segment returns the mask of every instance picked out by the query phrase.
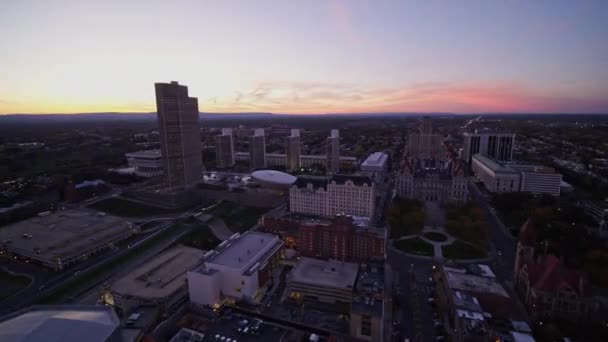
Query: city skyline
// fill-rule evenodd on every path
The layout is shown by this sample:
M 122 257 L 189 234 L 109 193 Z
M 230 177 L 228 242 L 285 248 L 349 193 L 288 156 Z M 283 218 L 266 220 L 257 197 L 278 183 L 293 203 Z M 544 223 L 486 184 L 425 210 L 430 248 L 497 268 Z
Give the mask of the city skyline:
M 159 2 L 82 1 L 78 2 L 7 1 L 0 6 L 0 63 L 3 67 L 0 82 L 0 114 L 28 113 L 151 112 L 155 111 L 153 83 L 178 81 L 189 86 L 191 95 L 199 98 L 201 113 L 264 112 L 296 114 L 401 112 L 499 113 L 608 113 L 608 46 L 603 42 L 607 33 L 608 3 L 601 1 L 476 2 L 448 3 L 433 1 L 315 1 L 296 3 L 269 0 L 253 3 L 242 1 L 179 1 L 177 5 Z

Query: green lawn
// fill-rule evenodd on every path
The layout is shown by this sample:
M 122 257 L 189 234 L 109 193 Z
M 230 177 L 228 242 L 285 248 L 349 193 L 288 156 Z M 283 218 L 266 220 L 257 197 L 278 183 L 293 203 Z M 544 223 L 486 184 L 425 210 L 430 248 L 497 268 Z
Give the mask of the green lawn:
M 408 253 L 427 256 L 434 256 L 434 250 L 432 245 L 417 237 L 412 238 L 394 241 L 394 246 L 398 249 Z
M 132 217 L 150 216 L 177 213 L 185 211 L 184 209 L 170 209 L 157 207 L 143 204 L 116 197 L 112 197 L 95 203 L 89 206 L 95 209 L 112 215 Z
M 27 287 L 31 282 L 29 278 L 22 276 L 16 275 L 12 275 L 4 270 L 5 269 L 0 269 L 0 301 L 10 296 Z
M 221 241 L 216 238 L 208 227 L 206 226 L 195 229 L 186 235 L 181 238 L 178 242 L 184 245 L 204 250 L 210 250 L 215 248 Z
M 426 238 L 433 241 L 439 242 L 443 242 L 447 240 L 447 236 L 441 233 L 435 232 L 428 232 L 423 234 L 425 238 Z
M 234 232 L 244 232 L 254 226 L 262 215 L 268 211 L 268 209 L 243 206 L 230 202 L 223 202 L 213 209 L 212 214 L 222 219 L 230 230 Z
M 452 244 L 442 247 L 442 252 L 444 257 L 448 259 L 475 259 L 487 257 L 487 252 L 483 249 L 479 247 L 469 244 L 460 240 L 455 240 Z

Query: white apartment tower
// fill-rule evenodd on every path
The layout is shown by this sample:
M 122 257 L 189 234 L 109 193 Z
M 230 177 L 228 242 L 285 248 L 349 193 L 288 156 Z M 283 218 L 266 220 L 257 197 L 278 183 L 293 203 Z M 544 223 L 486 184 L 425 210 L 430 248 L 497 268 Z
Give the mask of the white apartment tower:
M 291 129 L 291 133 L 287 140 L 286 149 L 287 163 L 286 168 L 288 172 L 292 172 L 300 168 L 301 145 L 300 140 L 300 129 Z
M 233 136 L 233 132 L 231 128 L 222 128 L 222 134 L 215 136 L 216 144 L 216 163 L 218 168 L 222 168 L 234 166 L 235 162 L 235 158 Z
M 330 135 L 327 139 L 326 147 L 327 155 L 327 173 L 335 173 L 339 172 L 340 166 L 340 152 L 339 129 L 332 129 Z
M 249 137 L 250 168 L 252 170 L 262 169 L 266 168 L 266 157 L 265 140 L 264 129 L 254 129 L 254 135 Z

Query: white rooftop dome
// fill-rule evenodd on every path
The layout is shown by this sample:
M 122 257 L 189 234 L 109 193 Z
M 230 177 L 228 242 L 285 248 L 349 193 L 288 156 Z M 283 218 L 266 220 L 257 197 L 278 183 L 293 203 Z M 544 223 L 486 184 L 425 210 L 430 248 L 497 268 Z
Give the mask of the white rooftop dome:
M 254 179 L 260 182 L 270 184 L 268 185 L 288 186 L 292 184 L 296 181 L 296 177 L 287 173 L 274 170 L 257 170 L 259 171 L 254 171 L 251 175 Z

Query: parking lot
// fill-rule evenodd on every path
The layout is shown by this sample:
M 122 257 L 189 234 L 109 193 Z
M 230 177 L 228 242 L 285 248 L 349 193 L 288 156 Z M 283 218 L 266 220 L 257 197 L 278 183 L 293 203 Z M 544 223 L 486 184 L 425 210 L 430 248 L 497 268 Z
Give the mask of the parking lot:
M 265 322 L 262 320 L 235 314 L 228 314 L 218 319 L 206 332 L 205 341 L 237 342 L 240 341 L 278 341 L 289 332 L 281 327 Z

